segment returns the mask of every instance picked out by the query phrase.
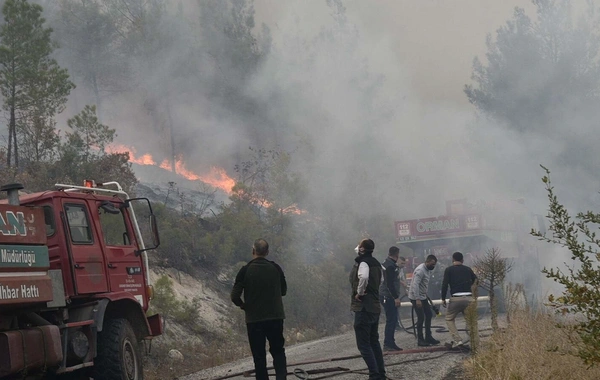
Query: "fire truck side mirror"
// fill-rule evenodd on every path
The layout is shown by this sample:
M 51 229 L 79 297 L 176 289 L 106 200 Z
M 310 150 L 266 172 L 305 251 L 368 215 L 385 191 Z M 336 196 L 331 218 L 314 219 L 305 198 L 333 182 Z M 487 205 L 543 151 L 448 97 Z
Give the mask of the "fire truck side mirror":
M 156 218 L 153 213 L 150 201 L 146 198 L 133 198 L 125 200 L 123 208 L 130 208 L 131 215 L 134 216 L 136 228 L 143 227 L 144 232 L 138 230 L 138 234 L 148 238 L 148 234 L 150 234 L 151 246 L 145 246 L 143 248 L 136 251 L 136 255 L 140 255 L 144 251 L 156 249 L 160 244 L 160 240 Z M 138 217 L 148 220 L 147 222 L 138 224 Z
M 152 233 L 152 242 L 154 246 L 152 249 L 153 249 L 157 248 L 160 244 L 160 238 L 157 225 L 156 218 L 154 214 L 150 214 L 150 222 Z

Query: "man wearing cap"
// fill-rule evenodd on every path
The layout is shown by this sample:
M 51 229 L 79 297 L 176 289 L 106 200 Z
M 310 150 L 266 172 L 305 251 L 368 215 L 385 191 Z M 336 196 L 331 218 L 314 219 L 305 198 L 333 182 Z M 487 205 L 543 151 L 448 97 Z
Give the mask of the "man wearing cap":
M 447 308 L 445 319 L 449 330 L 453 338 L 452 345 L 452 349 L 463 345 L 463 344 L 455 324 L 455 318 L 460 313 L 464 313 L 465 310 L 473 300 L 471 289 L 472 285 L 477 281 L 477 277 L 471 268 L 463 264 L 464 259 L 462 252 L 454 252 L 452 256 L 453 261 L 452 265 L 446 268 L 444 274 L 441 293 L 442 305 Z M 451 296 L 448 307 L 445 300 L 449 285 Z

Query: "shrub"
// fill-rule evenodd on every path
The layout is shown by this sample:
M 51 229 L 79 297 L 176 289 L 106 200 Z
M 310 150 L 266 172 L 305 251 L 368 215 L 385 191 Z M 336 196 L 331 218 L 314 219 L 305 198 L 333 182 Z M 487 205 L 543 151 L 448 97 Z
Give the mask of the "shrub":
M 559 268 L 544 268 L 542 272 L 549 278 L 562 285 L 565 289 L 560 297 L 549 295 L 550 306 L 558 313 L 572 316 L 566 320 L 573 323 L 561 323 L 561 327 L 574 330 L 578 339 L 572 343 L 578 347 L 577 354 L 586 364 L 591 366 L 600 363 L 600 306 L 600 268 L 598 264 L 600 260 L 600 240 L 596 236 L 600 219 L 600 214 L 589 211 L 585 213 L 579 212 L 573 221 L 564 205 L 559 203 L 550 179 L 550 171 L 542 166 L 546 173 L 542 180 L 545 184 L 550 207 L 548 213 L 550 237 L 538 231 L 532 231 L 532 235 L 536 236 L 541 240 L 565 247 L 571 252 L 571 259 L 575 265 L 566 265 L 566 271 Z
M 477 354 L 466 361 L 464 366 L 467 378 L 476 380 L 519 379 L 600 379 L 600 368 L 587 369 L 582 359 L 567 356 L 574 353 L 574 347 L 570 342 L 577 339 L 577 335 L 572 330 L 556 328 L 556 318 L 546 310 L 537 312 L 525 309 L 521 309 L 514 312 L 510 323 L 505 330 L 493 334 L 491 338 L 482 342 L 480 349 Z

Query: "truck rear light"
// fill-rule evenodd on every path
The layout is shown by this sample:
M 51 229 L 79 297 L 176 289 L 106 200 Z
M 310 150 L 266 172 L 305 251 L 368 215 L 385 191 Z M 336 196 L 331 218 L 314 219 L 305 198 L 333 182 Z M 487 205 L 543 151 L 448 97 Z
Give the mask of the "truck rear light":
M 147 285 L 146 290 L 146 294 L 148 298 L 148 300 L 150 300 L 154 298 L 154 290 L 152 285 Z

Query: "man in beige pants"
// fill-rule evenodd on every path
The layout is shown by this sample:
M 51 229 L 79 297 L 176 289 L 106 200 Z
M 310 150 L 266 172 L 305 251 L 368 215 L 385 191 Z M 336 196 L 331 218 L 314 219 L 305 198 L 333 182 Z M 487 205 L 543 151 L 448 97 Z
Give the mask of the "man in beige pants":
M 446 307 L 446 296 L 449 285 L 451 296 L 445 318 L 447 323 L 448 329 L 452 335 L 452 349 L 463 345 L 463 344 L 455 324 L 455 318 L 460 313 L 464 313 L 465 310 L 473 300 L 471 289 L 472 285 L 478 280 L 476 276 L 471 268 L 463 264 L 464 259 L 462 253 L 458 252 L 454 252 L 452 256 L 453 260 L 453 265 L 446 268 L 444 274 L 442 285 L 441 297 L 443 306 Z

